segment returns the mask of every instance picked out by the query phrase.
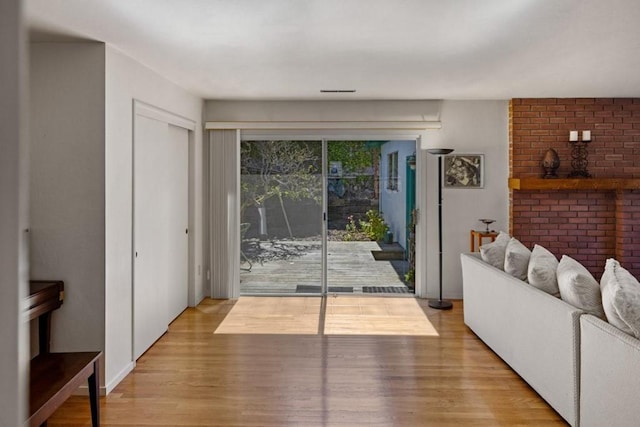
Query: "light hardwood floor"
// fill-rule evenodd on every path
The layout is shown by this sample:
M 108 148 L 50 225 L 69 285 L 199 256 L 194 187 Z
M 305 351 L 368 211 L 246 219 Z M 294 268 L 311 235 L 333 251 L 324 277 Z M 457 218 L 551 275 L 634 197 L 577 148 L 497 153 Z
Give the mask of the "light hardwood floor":
M 197 308 L 188 309 L 170 325 L 169 331 L 138 361 L 135 370 L 108 396 L 101 399 L 102 426 L 154 425 L 159 426 L 435 426 L 458 425 L 488 426 L 511 425 L 566 425 L 542 399 L 463 324 L 462 302 L 456 300 L 453 311 L 430 310 L 425 300 L 410 298 L 385 298 L 342 296 L 337 298 L 242 298 L 237 301 L 204 300 Z M 90 426 L 88 398 L 72 397 L 50 419 L 49 426 Z

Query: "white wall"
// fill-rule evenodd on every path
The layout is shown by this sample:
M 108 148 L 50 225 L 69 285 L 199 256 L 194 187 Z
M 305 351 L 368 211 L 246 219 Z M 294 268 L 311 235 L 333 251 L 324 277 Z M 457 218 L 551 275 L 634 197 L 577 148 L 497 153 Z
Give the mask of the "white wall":
M 427 132 L 423 138 L 423 147 L 428 146 L 454 149 L 455 153 L 484 154 L 485 166 L 484 189 L 443 189 L 443 293 L 445 298 L 463 298 L 459 253 L 469 251 L 469 230 L 474 229 L 481 229 L 485 226 L 479 222 L 478 218 L 492 218 L 497 220 L 491 227 L 497 230 L 508 230 L 508 101 L 443 101 L 440 111 L 441 115 L 442 129 L 436 132 Z M 437 156 L 429 155 L 423 150 L 421 154 L 423 162 L 427 162 L 427 168 L 421 178 L 426 181 L 428 222 L 427 245 L 431 253 L 426 260 L 426 275 L 429 297 L 436 297 L 438 284 L 437 185 Z
M 415 154 L 415 141 L 389 141 L 381 146 L 380 175 L 380 210 L 394 237 L 394 241 L 399 243 L 403 248 L 407 249 L 406 242 L 407 225 L 406 216 L 407 203 L 406 157 Z M 398 190 L 390 190 L 387 188 L 388 178 L 388 154 L 398 151 Z
M 35 279 L 55 279 L 65 281 L 65 299 L 62 307 L 52 314 L 52 351 L 87 351 L 104 350 L 104 82 L 105 46 L 99 43 L 38 43 L 30 45 L 30 128 L 31 132 L 30 185 L 30 278 Z
M 106 46 L 106 165 L 105 169 L 106 187 L 106 311 L 105 315 L 106 329 L 106 386 L 109 391 L 133 368 L 132 355 L 132 189 L 132 125 L 133 99 L 139 100 L 196 122 L 195 140 L 191 148 L 190 159 L 202 159 L 202 100 L 190 94 L 112 47 Z M 202 163 L 198 161 L 190 166 L 193 177 L 195 199 L 193 208 L 194 216 L 190 235 L 195 238 L 192 247 L 195 253 L 190 263 L 191 275 L 195 292 L 190 296 L 189 305 L 195 305 L 203 298 L 204 292 L 201 270 L 202 261 Z
M 417 265 L 418 285 L 416 291 L 419 296 L 436 297 L 438 292 L 437 192 L 437 165 L 435 157 L 427 154 L 423 148 L 431 144 L 450 146 L 458 151 L 484 153 L 487 167 L 485 174 L 485 187 L 481 190 L 446 190 L 444 194 L 444 258 L 443 280 L 444 296 L 448 298 L 462 298 L 462 289 L 459 253 L 468 251 L 469 230 L 480 226 L 476 219 L 488 216 L 497 219 L 496 228 L 506 228 L 508 220 L 508 101 L 317 101 L 273 101 L 207 101 L 205 108 L 205 121 L 383 121 L 440 120 L 443 129 L 425 131 L 420 135 L 423 149 L 419 150 L 417 162 L 418 169 L 417 178 L 425 189 L 426 194 L 416 193 L 416 202 L 421 212 L 417 228 L 417 249 L 423 253 Z M 373 129 L 365 134 L 370 136 L 386 134 Z M 313 134 L 332 132 L 311 130 Z M 347 135 L 344 130 L 332 135 Z
M 27 122 L 25 89 L 27 77 L 25 37 L 22 21 L 21 2 L 17 0 L 3 0 L 0 4 L 0 62 L 0 127 L 0 342 L 2 346 L 0 353 L 0 426 L 20 426 L 26 418 L 27 384 L 29 361 L 27 324 L 21 311 L 26 293 L 28 274 L 28 255 L 24 230 L 28 227 L 28 178 L 26 126 Z

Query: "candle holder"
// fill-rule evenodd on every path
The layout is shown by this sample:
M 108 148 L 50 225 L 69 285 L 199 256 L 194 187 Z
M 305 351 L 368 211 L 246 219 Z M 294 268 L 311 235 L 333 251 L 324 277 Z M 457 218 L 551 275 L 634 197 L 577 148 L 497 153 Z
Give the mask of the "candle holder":
M 590 131 L 584 131 L 580 142 L 570 135 L 570 143 L 572 147 L 571 154 L 572 159 L 571 162 L 572 170 L 567 177 L 571 178 L 590 178 L 593 176 L 587 171 L 588 161 L 588 152 L 586 148 L 587 145 L 590 141 Z

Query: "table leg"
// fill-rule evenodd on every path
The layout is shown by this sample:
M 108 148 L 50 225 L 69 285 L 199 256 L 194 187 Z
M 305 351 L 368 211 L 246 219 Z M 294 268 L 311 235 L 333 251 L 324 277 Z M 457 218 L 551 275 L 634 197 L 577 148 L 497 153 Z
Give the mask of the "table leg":
M 93 427 L 100 427 L 99 402 L 99 360 L 96 360 L 93 364 L 93 373 L 89 376 L 88 380 L 88 384 L 90 397 L 90 402 L 92 422 Z
M 49 353 L 50 349 L 51 318 L 51 311 L 43 314 L 38 317 L 38 328 L 39 354 L 45 354 Z

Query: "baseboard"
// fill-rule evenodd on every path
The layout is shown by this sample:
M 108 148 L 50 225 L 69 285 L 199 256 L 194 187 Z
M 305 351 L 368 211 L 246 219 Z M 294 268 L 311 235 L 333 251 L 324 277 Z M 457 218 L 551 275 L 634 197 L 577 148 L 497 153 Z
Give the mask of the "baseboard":
M 109 394 L 136 366 L 135 362 L 131 362 L 125 366 L 110 382 L 105 385 L 100 385 L 100 396 L 105 396 Z M 85 384 L 80 386 L 72 395 L 89 396 L 88 385 Z
M 106 386 L 106 394 L 108 394 L 134 369 L 136 365 L 135 361 L 132 361 L 124 367 Z

